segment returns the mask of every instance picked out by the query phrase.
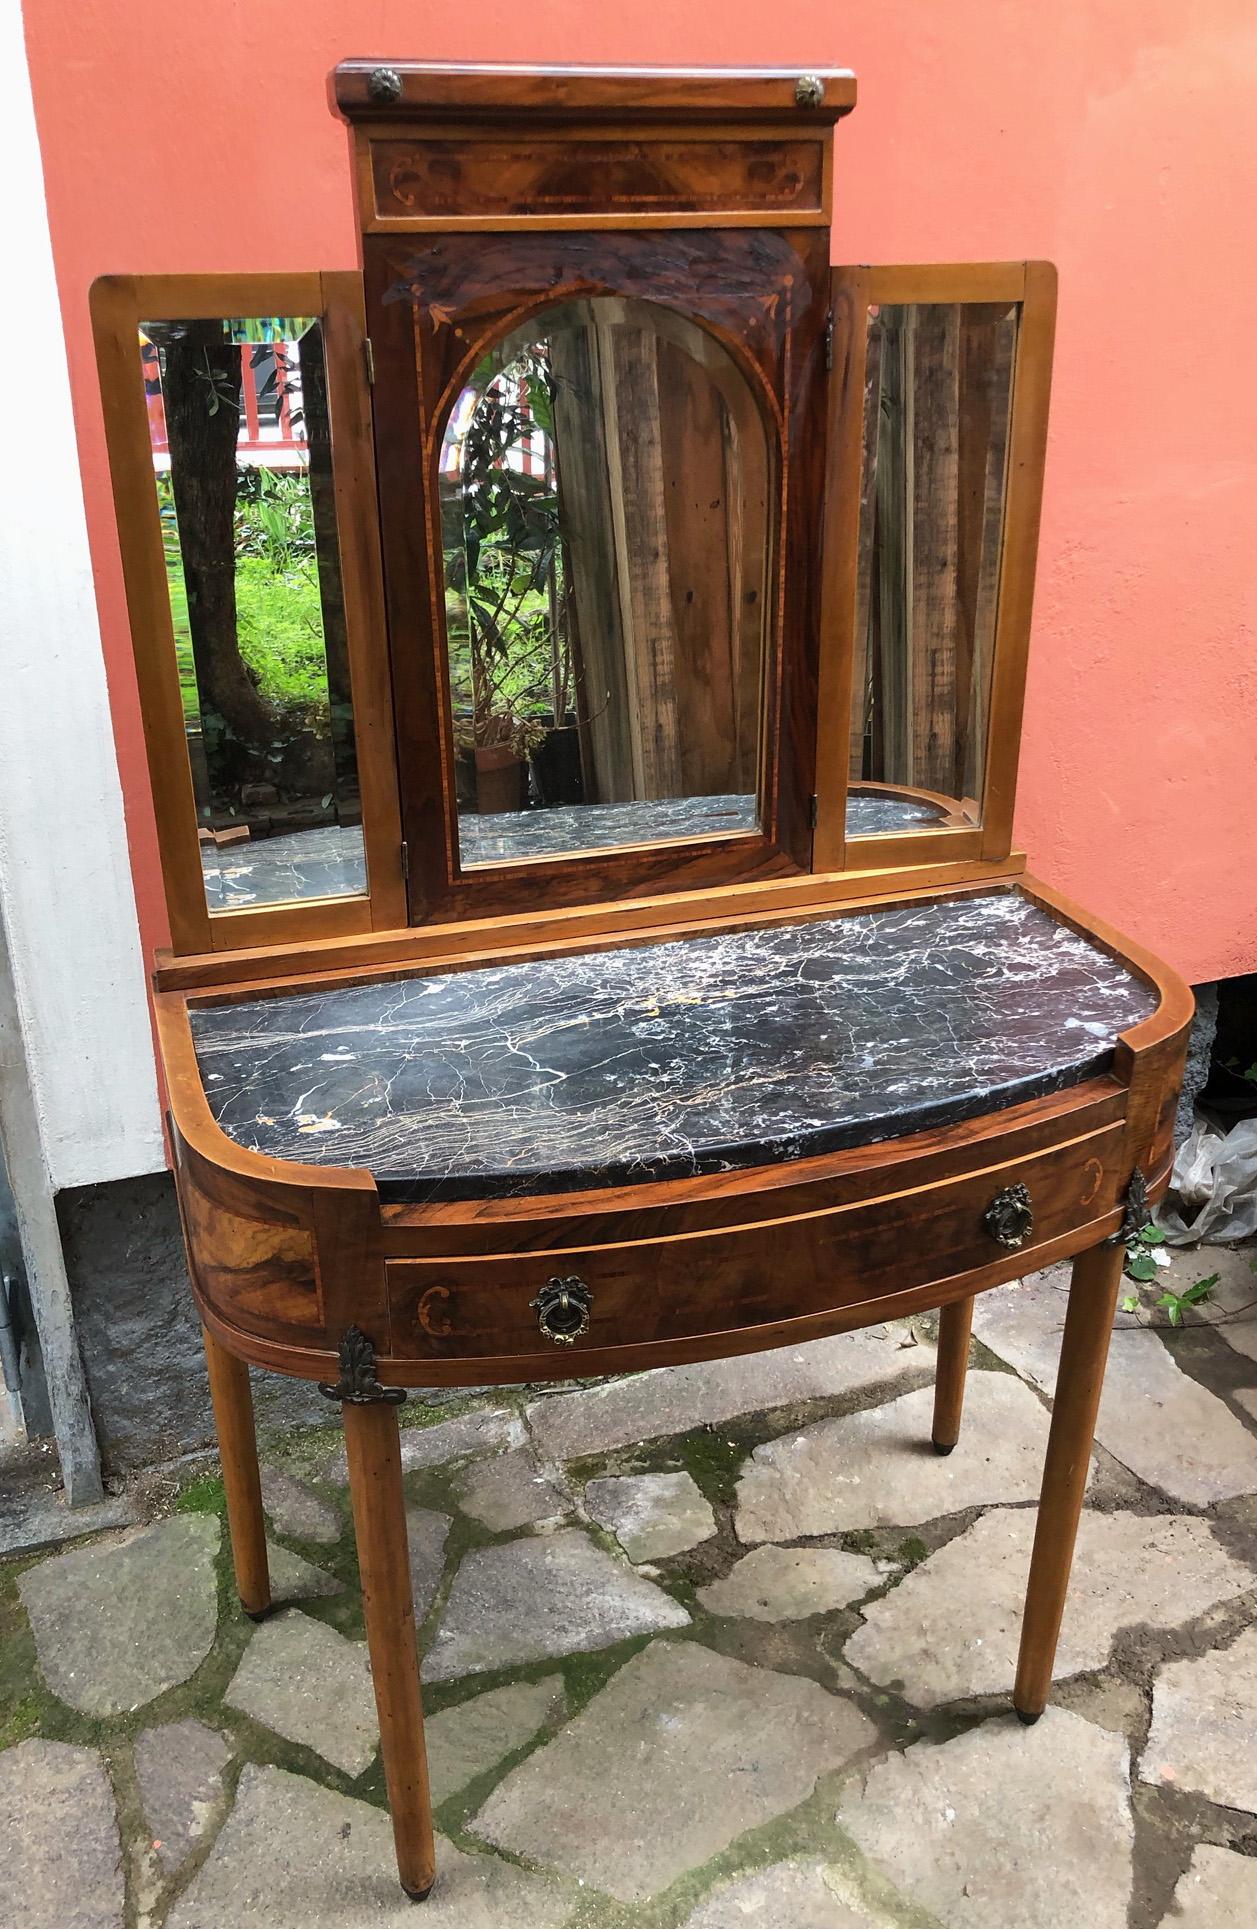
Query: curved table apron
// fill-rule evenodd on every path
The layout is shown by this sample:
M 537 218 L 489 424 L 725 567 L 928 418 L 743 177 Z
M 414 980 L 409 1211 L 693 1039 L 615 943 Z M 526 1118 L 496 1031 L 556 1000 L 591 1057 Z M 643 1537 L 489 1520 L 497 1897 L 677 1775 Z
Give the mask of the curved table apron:
M 198 1297 L 225 1337 L 258 1362 L 325 1378 L 346 1326 L 369 1332 L 385 1378 L 412 1385 L 555 1377 L 745 1349 L 812 1335 L 945 1300 L 1079 1248 L 1118 1212 L 1134 1167 L 1161 1154 L 1129 1143 L 1126 1083 L 1112 1072 L 1117 1041 L 1157 1011 L 1157 987 L 1020 890 L 1009 888 L 716 934 L 431 975 L 412 974 L 279 994 L 191 1000 L 172 1021 L 196 1054 L 196 1131 L 175 1103 L 181 1189 Z M 571 1346 L 539 1323 L 538 1295 L 554 1277 L 581 1281 L 590 1316 Z M 1013 1237 L 993 1209 L 1010 1187 L 1024 1191 L 1026 1220 Z

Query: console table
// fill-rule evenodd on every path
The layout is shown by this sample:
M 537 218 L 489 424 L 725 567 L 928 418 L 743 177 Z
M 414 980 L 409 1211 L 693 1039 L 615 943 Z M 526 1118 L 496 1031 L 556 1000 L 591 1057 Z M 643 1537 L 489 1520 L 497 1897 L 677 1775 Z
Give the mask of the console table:
M 1046 1706 L 1124 1252 L 1166 1183 L 1192 996 L 1170 969 L 1027 873 L 1011 832 L 1048 405 L 1056 279 L 1044 262 L 830 268 L 834 129 L 856 98 L 849 73 L 540 70 L 347 61 L 333 84 L 352 142 L 362 238 L 362 273 L 104 278 L 92 302 L 172 944 L 155 959 L 154 1000 L 191 1281 L 205 1337 L 241 1604 L 256 1617 L 271 1606 L 248 1365 L 310 1379 L 342 1407 L 368 1639 L 402 1886 L 421 1899 L 436 1875 L 396 1416 L 407 1387 L 529 1383 L 746 1353 L 941 1308 L 933 1447 L 958 1445 L 974 1295 L 1053 1261 L 1074 1262 L 1013 1701 L 1027 1724 Z

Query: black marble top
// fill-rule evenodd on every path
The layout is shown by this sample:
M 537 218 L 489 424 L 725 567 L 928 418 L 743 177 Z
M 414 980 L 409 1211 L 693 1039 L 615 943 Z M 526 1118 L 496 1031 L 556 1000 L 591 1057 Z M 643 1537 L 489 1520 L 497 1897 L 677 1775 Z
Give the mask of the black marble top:
M 689 837 L 754 830 L 758 817 L 754 795 L 731 794 L 597 806 L 571 806 L 492 814 L 459 813 L 461 863 L 474 866 Z M 367 881 L 362 828 L 330 825 L 222 846 L 206 842 L 201 846 L 207 903 L 211 911 L 365 893 Z M 946 812 L 929 800 L 855 792 L 848 796 L 846 826 L 849 837 L 890 833 L 939 822 Z
M 1116 1036 L 1155 1009 L 1156 993 L 1091 944 L 1010 889 L 802 923 L 427 977 L 411 976 L 321 992 L 277 995 L 191 1011 L 192 1032 L 212 1113 L 234 1141 L 282 1159 L 367 1167 L 392 1201 L 489 1197 L 637 1182 L 785 1161 L 960 1120 L 1076 1083 L 1108 1065 Z

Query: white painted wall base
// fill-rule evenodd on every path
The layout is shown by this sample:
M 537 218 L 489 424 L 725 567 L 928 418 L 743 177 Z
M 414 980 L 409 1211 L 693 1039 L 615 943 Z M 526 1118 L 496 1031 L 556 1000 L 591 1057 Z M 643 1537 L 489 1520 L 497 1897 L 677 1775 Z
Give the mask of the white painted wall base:
M 54 1189 L 151 1172 L 163 1164 L 154 1058 L 115 750 L 98 626 L 64 346 L 19 0 L 0 0 L 0 145 L 4 166 L 4 244 L 8 298 L 0 304 L 0 368 L 39 371 L 39 378 L 7 381 L 4 402 L 5 459 L 0 465 L 0 910 L 9 935 L 12 976 L 44 1163 Z

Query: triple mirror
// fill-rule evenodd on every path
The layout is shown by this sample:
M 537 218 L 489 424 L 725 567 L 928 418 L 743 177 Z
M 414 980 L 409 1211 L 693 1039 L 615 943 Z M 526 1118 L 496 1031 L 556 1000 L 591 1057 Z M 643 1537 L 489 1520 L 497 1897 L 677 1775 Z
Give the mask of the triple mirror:
M 728 850 L 727 878 L 772 844 L 778 793 L 784 600 L 794 595 L 821 672 L 820 706 L 790 712 L 795 739 L 819 745 L 812 812 L 817 870 L 1007 853 L 1055 288 L 1049 272 L 1017 264 L 966 269 L 834 270 L 833 299 L 848 335 L 830 432 L 828 484 L 812 459 L 813 504 L 803 505 L 787 418 L 728 335 L 666 300 L 597 291 L 526 304 L 459 362 L 429 432 L 427 482 L 405 539 L 435 563 L 431 616 L 388 627 L 383 600 L 360 282 L 355 276 L 225 280 L 219 314 L 212 280 L 99 283 L 101 363 L 129 394 L 110 404 L 111 446 L 177 950 L 227 948 L 306 928 L 350 932 L 475 911 L 478 893 L 534 864 L 553 903 L 583 856 L 658 851 L 643 880 L 666 879 L 667 845 Z M 841 599 L 811 610 L 788 546 L 824 493 L 825 544 L 841 556 Z M 444 735 L 394 741 L 392 680 L 426 652 Z M 406 899 L 400 805 L 429 858 L 444 833 L 453 888 Z M 784 872 L 807 863 L 807 837 L 770 861 Z M 1020 528 L 1017 584 L 1006 574 L 1012 526 Z

